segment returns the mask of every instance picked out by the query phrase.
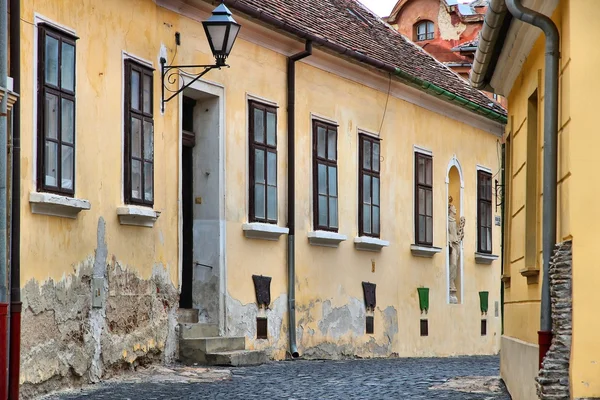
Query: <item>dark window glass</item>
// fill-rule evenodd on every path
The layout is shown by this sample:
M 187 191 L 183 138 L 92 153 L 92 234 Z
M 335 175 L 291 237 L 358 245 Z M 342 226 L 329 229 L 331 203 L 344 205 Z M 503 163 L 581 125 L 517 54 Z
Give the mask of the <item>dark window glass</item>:
M 277 223 L 278 215 L 277 176 L 277 114 L 275 108 L 251 101 L 249 105 L 249 164 L 250 168 L 249 185 L 249 195 L 250 203 L 249 218 L 251 222 Z
M 337 152 L 337 127 L 329 124 L 314 120 L 313 123 L 313 193 L 314 225 L 315 229 L 333 231 L 337 232 L 339 226 L 338 219 L 338 197 Z
M 415 230 L 416 244 L 431 246 L 433 245 L 433 199 L 432 192 L 433 188 L 432 167 L 432 157 L 418 152 L 415 155 Z
M 478 243 L 478 251 L 482 253 L 492 253 L 492 176 L 490 173 L 483 171 L 478 171 Z
M 133 204 L 152 206 L 154 201 L 154 168 L 153 145 L 154 141 L 153 118 L 153 70 L 131 60 L 125 60 L 125 118 L 124 122 L 125 128 L 124 191 L 126 203 Z
M 359 135 L 359 234 L 362 236 L 380 237 L 380 188 L 381 184 L 380 179 L 380 139 L 365 135 Z
M 73 196 L 75 191 L 75 141 L 76 137 L 75 126 L 76 99 L 75 84 L 75 37 L 54 29 L 45 25 L 39 25 L 39 45 L 38 52 L 39 56 L 38 95 L 38 145 L 37 180 L 38 190 Z
M 430 40 L 434 39 L 434 26 L 433 22 L 429 21 L 420 21 L 416 26 L 416 40 L 419 41 Z

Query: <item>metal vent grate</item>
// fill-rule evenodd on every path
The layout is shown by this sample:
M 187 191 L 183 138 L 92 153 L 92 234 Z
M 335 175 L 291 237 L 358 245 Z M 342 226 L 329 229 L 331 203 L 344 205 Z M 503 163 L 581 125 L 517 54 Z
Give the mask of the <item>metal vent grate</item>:
M 374 332 L 374 317 L 372 316 L 366 316 L 366 333 L 369 334 L 373 334 Z
M 423 319 L 421 320 L 420 321 L 420 335 L 423 336 L 428 336 L 428 320 L 424 319 Z
M 268 333 L 267 335 L 268 327 L 267 318 L 262 317 L 258 317 L 257 320 L 257 339 L 268 339 Z

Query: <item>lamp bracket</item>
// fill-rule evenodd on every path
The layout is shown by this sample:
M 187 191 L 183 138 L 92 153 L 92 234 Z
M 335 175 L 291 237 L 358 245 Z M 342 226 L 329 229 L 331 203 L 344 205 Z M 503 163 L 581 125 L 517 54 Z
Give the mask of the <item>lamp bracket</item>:
M 224 67 L 229 68 L 229 65 L 225 64 L 223 59 L 217 58 L 217 63 L 213 65 L 166 65 L 166 59 L 161 57 L 160 61 L 161 67 L 161 111 L 164 112 L 164 104 L 172 99 L 207 73 L 213 69 L 220 69 Z M 185 69 L 197 69 L 199 68 L 204 69 L 198 73 L 188 73 Z M 185 83 L 185 78 L 193 78 L 189 82 Z M 165 98 L 165 91 L 169 92 L 169 97 Z
M 498 211 L 498 207 L 502 206 L 504 202 L 504 185 L 500 184 L 498 180 L 496 178 L 495 183 L 495 204 L 496 212 Z

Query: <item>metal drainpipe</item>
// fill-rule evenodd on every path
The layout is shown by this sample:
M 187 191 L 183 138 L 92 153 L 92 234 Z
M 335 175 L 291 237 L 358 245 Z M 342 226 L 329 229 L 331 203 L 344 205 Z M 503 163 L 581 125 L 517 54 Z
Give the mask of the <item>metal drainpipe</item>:
M 543 271 L 540 331 L 538 331 L 539 353 L 539 366 L 541 370 L 543 360 L 550 346 L 552 337 L 552 324 L 550 294 L 549 269 L 550 258 L 556 243 L 557 181 L 557 143 L 558 121 L 558 100 L 559 48 L 560 41 L 558 29 L 550 18 L 542 14 L 527 8 L 522 5 L 520 0 L 507 0 L 506 2 L 509 12 L 517 19 L 540 28 L 546 36 L 545 69 L 544 136 L 543 195 Z
M 12 189 L 11 198 L 12 202 L 11 221 L 11 265 L 11 297 L 10 320 L 9 384 L 9 400 L 19 400 L 20 355 L 21 339 L 21 312 L 22 308 L 20 286 L 20 219 L 21 179 L 20 156 L 21 152 L 20 145 L 20 97 L 12 107 L 12 127 L 13 131 L 12 150 L 13 165 L 12 170 Z M 11 9 L 10 20 L 11 37 L 10 50 L 11 58 L 10 73 L 13 80 L 13 91 L 20 94 L 20 57 L 21 53 L 20 42 L 20 0 L 10 0 Z
M 7 153 L 7 128 L 8 124 L 7 105 L 8 94 L 7 83 L 7 77 L 8 73 L 7 66 L 8 33 L 7 30 L 7 0 L 0 0 L 0 90 L 4 91 L 0 107 L 0 400 L 6 399 L 8 392 L 8 307 L 8 283 L 6 219 L 7 214 L 6 199 L 7 175 L 7 167 L 6 163 Z
M 306 40 L 305 51 L 289 56 L 287 65 L 288 107 L 287 113 L 288 135 L 288 213 L 288 251 L 287 255 L 288 273 L 288 291 L 289 341 L 290 353 L 293 359 L 299 357 L 296 341 L 295 291 L 295 62 L 311 55 L 312 55 L 312 41 Z

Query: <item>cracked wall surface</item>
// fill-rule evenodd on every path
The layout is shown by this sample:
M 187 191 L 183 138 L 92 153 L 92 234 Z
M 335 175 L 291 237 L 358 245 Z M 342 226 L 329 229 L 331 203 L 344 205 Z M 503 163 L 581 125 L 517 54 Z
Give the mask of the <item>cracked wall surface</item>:
M 72 267 L 72 271 L 59 281 L 49 279 L 43 282 L 31 279 L 23 287 L 21 386 L 22 397 L 26 399 L 42 393 L 64 387 L 99 381 L 123 370 L 152 362 L 169 362 L 174 359 L 176 344 L 175 329 L 178 294 L 163 266 L 156 263 L 150 279 L 142 279 L 134 269 L 120 263 L 114 255 L 108 259 L 110 253 L 105 240 L 105 222 L 101 217 L 98 223 L 98 246 L 94 254 Z M 94 309 L 92 299 L 93 279 L 102 279 L 102 306 Z

